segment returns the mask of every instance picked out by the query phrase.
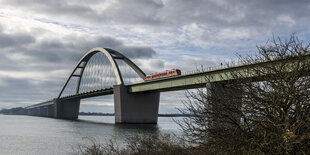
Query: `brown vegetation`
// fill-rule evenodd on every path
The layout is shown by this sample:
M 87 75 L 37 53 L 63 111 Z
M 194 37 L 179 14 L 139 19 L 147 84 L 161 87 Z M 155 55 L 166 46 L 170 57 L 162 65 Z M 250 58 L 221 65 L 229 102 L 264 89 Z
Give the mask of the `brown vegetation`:
M 188 141 L 204 146 L 208 148 L 209 153 L 238 154 L 306 154 L 310 152 L 310 80 L 309 76 L 310 66 L 310 62 L 305 59 L 305 55 L 309 54 L 309 45 L 305 46 L 293 35 L 288 41 L 276 40 L 269 42 L 264 46 L 258 47 L 258 52 L 256 56 L 252 57 L 240 57 L 240 61 L 246 63 L 250 63 L 255 61 L 264 62 L 281 59 L 281 63 L 269 64 L 267 63 L 260 68 L 248 68 L 247 72 L 264 78 L 263 80 L 255 78 L 238 78 L 243 77 L 244 73 L 237 72 L 221 77 L 232 76 L 239 80 L 228 81 L 211 85 L 206 90 L 200 90 L 196 93 L 187 93 L 188 99 L 184 105 L 188 108 L 182 112 L 187 113 L 194 113 L 197 117 L 186 118 L 181 124 Z
M 84 155 L 107 155 L 105 154 L 114 155 L 177 155 L 200 154 L 205 154 L 200 150 L 195 148 L 195 147 L 184 144 L 184 141 L 174 137 L 172 134 L 164 134 L 157 136 L 152 135 L 150 136 L 141 136 L 131 137 L 126 140 L 126 146 L 124 149 L 120 149 L 116 143 L 110 140 L 107 144 L 101 145 L 91 140 L 91 145 L 83 145 L 79 146 L 78 152 L 75 154 Z

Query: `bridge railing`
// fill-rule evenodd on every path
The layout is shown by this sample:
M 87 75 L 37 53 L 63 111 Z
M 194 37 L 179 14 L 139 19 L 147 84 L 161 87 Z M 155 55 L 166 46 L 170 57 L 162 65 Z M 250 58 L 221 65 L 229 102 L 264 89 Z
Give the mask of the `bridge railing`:
M 201 72 L 214 71 L 216 70 L 227 69 L 234 67 L 246 66 L 247 65 L 256 64 L 266 62 L 278 60 L 282 59 L 280 58 L 270 58 L 269 60 L 265 59 L 253 59 L 250 57 L 247 58 L 245 56 L 243 60 L 232 61 L 230 62 L 221 63 L 220 65 L 204 67 L 206 66 L 202 65 L 201 64 L 200 68 L 196 68 L 196 70 L 188 71 L 186 71 L 182 72 L 182 75 L 186 75 L 193 74 Z M 307 55 L 310 55 L 309 53 L 305 53 L 305 57 Z

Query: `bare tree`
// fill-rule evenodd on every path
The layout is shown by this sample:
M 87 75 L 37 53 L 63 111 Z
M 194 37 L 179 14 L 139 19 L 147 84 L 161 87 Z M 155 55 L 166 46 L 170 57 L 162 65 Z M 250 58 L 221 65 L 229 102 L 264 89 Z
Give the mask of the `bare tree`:
M 296 37 L 292 35 L 289 40 L 284 41 L 279 38 L 269 41 L 263 46 L 256 47 L 258 51 L 255 56 L 239 57 L 240 61 L 247 64 L 252 64 L 247 67 L 245 72 L 232 72 L 221 77 L 224 82 L 218 83 L 210 83 L 206 89 L 200 89 L 195 92 L 187 92 L 187 99 L 184 103 L 186 109 L 181 111 L 185 114 L 190 114 L 194 116 L 186 118 L 180 124 L 186 136 L 186 140 L 194 143 L 199 144 L 200 148 L 206 150 L 210 153 L 239 154 L 291 154 L 295 153 L 302 154 L 310 153 L 310 60 L 309 45 L 306 45 Z M 260 65 L 253 63 L 258 61 Z M 209 76 L 208 80 L 213 80 Z

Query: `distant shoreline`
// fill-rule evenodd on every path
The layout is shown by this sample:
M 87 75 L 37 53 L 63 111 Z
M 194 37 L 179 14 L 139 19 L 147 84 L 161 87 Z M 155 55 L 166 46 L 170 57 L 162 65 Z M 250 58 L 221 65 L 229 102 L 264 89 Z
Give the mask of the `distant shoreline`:
M 89 112 L 80 112 L 79 115 L 82 116 L 114 116 L 114 113 L 105 113 Z M 158 114 L 158 117 L 189 117 L 192 115 L 178 114 Z
M 0 114 L 9 115 L 24 115 L 24 114 L 20 112 L 24 109 L 21 107 L 16 107 L 18 108 L 4 109 L 0 110 Z M 82 116 L 114 116 L 114 113 L 109 113 L 93 112 L 79 112 L 79 115 Z M 158 117 L 190 117 L 195 115 L 184 114 L 176 113 L 173 113 L 169 114 L 158 114 Z

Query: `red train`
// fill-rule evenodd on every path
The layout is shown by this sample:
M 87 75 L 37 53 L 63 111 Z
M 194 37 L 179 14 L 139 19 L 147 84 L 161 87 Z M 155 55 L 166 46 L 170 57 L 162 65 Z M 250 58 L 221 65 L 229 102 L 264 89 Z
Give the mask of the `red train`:
M 146 82 L 147 80 L 151 80 L 160 78 L 174 76 L 181 75 L 181 71 L 178 69 L 173 69 L 171 70 L 167 70 L 162 72 L 156 73 L 151 74 L 146 76 L 145 78 Z

